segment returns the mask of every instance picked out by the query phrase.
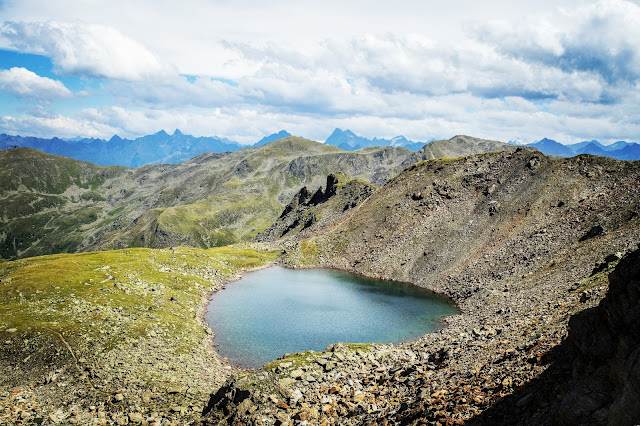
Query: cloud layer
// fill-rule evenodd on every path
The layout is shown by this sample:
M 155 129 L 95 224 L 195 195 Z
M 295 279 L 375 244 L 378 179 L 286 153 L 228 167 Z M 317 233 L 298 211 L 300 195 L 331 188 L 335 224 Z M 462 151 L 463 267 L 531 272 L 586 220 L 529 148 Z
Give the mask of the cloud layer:
M 305 20 L 304 8 L 265 6 L 263 16 L 276 22 L 262 22 L 254 15 L 261 10 L 246 2 L 227 4 L 196 1 L 191 4 L 210 19 L 207 27 L 193 14 L 190 27 L 178 19 L 167 30 L 157 6 L 139 2 L 132 16 L 143 16 L 153 23 L 147 26 L 141 21 L 126 31 L 104 22 L 84 4 L 77 12 L 91 23 L 27 19 L 36 0 L 25 0 L 26 6 L 7 10 L 16 19 L 2 23 L 0 45 L 49 57 L 58 76 L 72 75 L 101 81 L 94 106 L 88 98 L 73 111 L 58 111 L 51 104 L 48 119 L 13 114 L 4 118 L 2 131 L 27 126 L 42 135 L 86 135 L 82 131 L 109 138 L 111 131 L 128 137 L 173 128 L 196 134 L 224 136 L 247 143 L 280 129 L 323 141 L 334 127 L 349 128 L 366 136 L 391 137 L 401 133 L 417 141 L 465 133 L 504 141 L 516 137 L 533 140 L 548 136 L 568 143 L 595 138 L 605 142 L 621 139 L 637 140 L 640 128 L 640 6 L 624 0 L 576 1 L 564 10 L 540 0 L 538 12 L 525 9 L 518 16 L 511 2 L 487 2 L 485 12 L 473 2 L 457 1 L 479 16 L 491 12 L 497 20 L 457 21 L 443 9 L 414 6 L 416 17 L 404 16 L 408 32 L 393 20 L 398 12 L 389 10 L 388 22 L 372 8 L 370 20 L 347 7 L 333 22 L 313 5 L 308 5 L 332 36 L 304 32 L 297 19 Z M 23 67 L 0 71 L 0 90 L 17 97 L 45 99 L 68 98 L 73 95 L 61 82 L 37 75 Z M 245 17 L 254 28 L 225 21 L 241 11 L 255 14 Z M 43 12 L 56 19 L 55 11 L 43 4 Z M 352 18 L 352 27 L 344 29 L 346 18 Z M 421 29 L 419 17 L 431 25 Z M 105 106 L 104 96 L 114 100 Z M 296 22 L 283 28 L 282 22 Z
M 45 100 L 57 98 L 68 98 L 72 96 L 71 92 L 64 84 L 59 81 L 44 77 L 39 76 L 33 72 L 21 67 L 13 67 L 7 70 L 0 70 L 0 91 L 6 92 L 21 98 L 29 98 L 41 100 Z
M 54 65 L 62 74 L 72 74 L 92 77 L 125 80 L 140 80 L 166 74 L 170 71 L 167 66 L 160 63 L 145 47 L 111 27 L 102 25 L 58 22 L 10 22 L 4 22 L 0 29 L 0 33 L 8 41 L 11 46 L 23 52 L 42 54 L 51 58 Z

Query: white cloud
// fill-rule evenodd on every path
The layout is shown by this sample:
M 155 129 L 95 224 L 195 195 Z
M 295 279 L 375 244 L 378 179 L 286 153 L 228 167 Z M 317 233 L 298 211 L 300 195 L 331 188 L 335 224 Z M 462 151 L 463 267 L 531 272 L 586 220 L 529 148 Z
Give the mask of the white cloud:
M 127 80 L 139 80 L 168 74 L 172 70 L 160 61 L 143 45 L 121 33 L 112 27 L 100 25 L 49 21 L 45 23 L 35 22 L 4 22 L 0 28 L 0 33 L 12 46 L 20 51 L 45 55 L 51 58 L 55 66 L 62 73 L 88 76 L 100 78 L 109 78 Z
M 619 0 L 563 2 L 564 10 L 550 0 L 527 2 L 453 0 L 456 6 L 401 0 L 392 6 L 379 0 L 367 2 L 318 2 L 288 0 L 259 4 L 254 0 L 231 2 L 192 1 L 185 5 L 166 0 L 94 2 L 22 0 L 4 8 L 13 22 L 3 24 L 1 34 L 16 49 L 48 55 L 60 73 L 106 78 L 96 95 L 113 98 L 112 105 L 105 106 L 104 98 L 92 105 L 89 95 L 74 112 L 66 112 L 70 129 L 88 126 L 89 131 L 132 137 L 177 128 L 196 135 L 220 135 L 246 143 L 283 128 L 298 135 L 324 140 L 334 127 L 349 128 L 364 136 L 392 137 L 400 133 L 415 140 L 450 137 L 460 133 L 506 141 L 517 135 L 531 141 L 546 136 L 563 141 L 599 138 L 605 140 L 637 138 L 640 115 L 640 44 L 640 6 Z M 92 24 L 60 22 L 71 6 L 76 17 Z M 464 9 L 476 22 L 475 26 L 455 15 L 454 9 Z M 187 78 L 177 72 L 195 75 Z
M 72 138 L 77 136 L 90 137 L 102 137 L 106 135 L 113 135 L 116 130 L 100 122 L 80 120 L 60 115 L 50 117 L 22 116 L 17 117 L 9 116 L 0 117 L 0 126 L 6 134 L 19 134 L 25 136 L 32 136 L 48 138 L 54 135 L 63 138 Z
M 477 26 L 473 35 L 506 55 L 532 63 L 539 63 L 569 72 L 586 72 L 596 74 L 613 85 L 623 81 L 637 81 L 640 76 L 640 46 L 637 42 L 640 37 L 640 7 L 630 2 L 621 0 L 601 0 L 575 9 L 566 8 L 560 9 L 562 16 L 554 15 L 526 22 L 492 22 Z
M 14 95 L 20 97 L 32 98 L 41 100 L 45 100 L 57 98 L 68 98 L 73 96 L 72 92 L 65 86 L 62 82 L 48 78 L 39 76 L 33 72 L 21 67 L 14 67 L 7 70 L 0 70 L 0 90 Z

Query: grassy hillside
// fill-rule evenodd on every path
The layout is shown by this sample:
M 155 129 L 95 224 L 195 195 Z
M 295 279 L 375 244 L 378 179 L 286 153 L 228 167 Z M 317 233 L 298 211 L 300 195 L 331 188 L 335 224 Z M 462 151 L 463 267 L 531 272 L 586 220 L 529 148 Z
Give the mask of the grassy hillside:
M 104 167 L 41 153 L 30 149 L 13 149 L 0 152 L 0 240 L 0 256 L 5 259 L 60 252 L 71 252 L 130 247 L 163 247 L 181 245 L 204 248 L 224 245 L 251 239 L 275 220 L 290 197 L 303 186 L 320 187 L 329 173 L 345 169 L 354 175 L 382 183 L 401 170 L 401 164 L 409 150 L 383 148 L 354 153 L 343 152 L 337 148 L 298 138 L 291 137 L 258 147 L 230 153 L 202 155 L 182 164 L 149 166 L 133 169 L 118 167 Z
M 0 255 L 4 260 L 52 253 L 112 249 L 130 247 L 163 247 L 178 245 L 206 248 L 250 240 L 273 223 L 294 194 L 304 186 L 314 190 L 323 185 L 328 174 L 342 172 L 380 186 L 412 163 L 440 154 L 461 155 L 479 151 L 503 149 L 503 144 L 466 137 L 457 137 L 450 140 L 433 142 L 417 153 L 403 148 L 375 147 L 346 152 L 334 147 L 295 137 L 290 137 L 260 146 L 227 153 L 204 154 L 181 164 L 147 166 L 135 169 L 120 167 L 106 167 L 45 154 L 31 149 L 22 148 L 0 151 Z
M 208 390 L 222 382 L 228 373 L 220 359 L 213 357 L 208 336 L 201 321 L 203 297 L 243 271 L 267 265 L 275 260 L 277 253 L 256 247 L 225 247 L 206 250 L 182 248 L 155 250 L 141 248 L 81 254 L 62 254 L 29 258 L 0 264 L 0 341 L 2 345 L 0 360 L 3 376 L 0 386 L 0 404 L 9 402 L 10 394 L 25 391 L 34 383 L 40 384 L 35 391 L 19 394 L 38 402 L 33 418 L 51 413 L 60 423 L 87 422 L 99 418 L 99 411 L 114 413 L 122 419 L 134 413 L 151 416 L 180 418 L 182 422 L 198 413 L 206 401 Z M 0 422 L 13 418 L 0 408 Z M 60 393 L 67 387 L 73 391 Z

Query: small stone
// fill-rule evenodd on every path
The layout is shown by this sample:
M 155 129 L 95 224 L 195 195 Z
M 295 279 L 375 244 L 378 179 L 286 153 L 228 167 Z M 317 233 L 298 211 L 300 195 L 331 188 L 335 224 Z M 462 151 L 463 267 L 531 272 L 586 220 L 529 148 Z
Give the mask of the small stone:
M 290 404 L 292 405 L 296 405 L 299 401 L 303 399 L 303 395 L 300 389 L 295 389 L 292 393 L 290 399 Z
M 300 369 L 295 369 L 297 370 L 293 370 L 290 374 L 290 377 L 297 380 L 303 377 L 304 373 L 305 372 Z
M 582 291 L 580 294 L 580 302 L 583 303 L 584 303 L 591 298 L 591 297 L 590 293 L 586 291 Z
M 278 401 L 276 404 L 276 408 L 277 407 L 284 410 L 288 410 L 289 408 L 289 407 L 286 403 L 282 401 Z
M 144 393 L 143 391 L 141 398 L 142 396 L 142 401 L 148 404 L 153 396 L 152 392 L 146 391 Z
M 329 393 L 331 394 L 335 394 L 340 392 L 341 388 L 342 387 L 335 385 L 337 386 L 333 386 L 329 389 Z
M 129 416 L 129 421 L 135 424 L 137 424 L 142 423 L 144 419 L 143 418 L 142 414 L 138 412 L 134 412 L 136 413 L 130 413 Z
M 282 388 L 286 388 L 290 386 L 294 383 L 295 383 L 295 380 L 291 378 L 282 378 L 278 383 L 278 385 Z
M 57 411 L 49 415 L 49 420 L 53 423 L 57 424 L 63 422 L 66 417 L 60 410 Z
M 120 402 L 124 400 L 124 395 L 121 393 L 116 393 L 113 398 L 115 402 Z
M 324 370 L 328 372 L 329 371 L 333 370 L 336 366 L 336 363 L 331 361 L 328 361 L 324 366 Z
M 617 261 L 621 259 L 622 257 L 622 253 L 620 252 L 615 252 L 617 253 L 609 254 L 609 255 L 605 257 L 605 262 L 609 263 Z

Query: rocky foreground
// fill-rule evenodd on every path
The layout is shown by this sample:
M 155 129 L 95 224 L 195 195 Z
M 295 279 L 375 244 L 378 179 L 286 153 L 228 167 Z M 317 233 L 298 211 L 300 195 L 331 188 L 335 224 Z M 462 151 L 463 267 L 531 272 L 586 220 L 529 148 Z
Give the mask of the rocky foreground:
M 415 342 L 398 346 L 365 346 L 335 345 L 323 353 L 294 354 L 268 365 L 256 373 L 233 378 L 212 396 L 205 418 L 205 424 L 415 424 L 633 424 L 640 420 L 637 414 L 637 336 L 627 330 L 638 330 L 638 260 L 640 188 L 640 165 L 584 156 L 568 159 L 552 159 L 535 152 L 520 150 L 447 160 L 428 161 L 411 167 L 357 206 L 336 214 L 330 226 L 304 228 L 285 226 L 296 222 L 285 216 L 263 236 L 285 234 L 283 262 L 295 267 L 321 266 L 335 267 L 371 276 L 406 281 L 449 295 L 457 302 L 463 314 L 447 318 L 444 328 Z M 595 334 L 579 331 L 587 326 L 575 319 L 596 308 L 609 289 L 609 274 L 626 252 L 620 271 L 611 276 L 611 294 L 600 308 L 599 318 L 587 322 Z M 321 203 L 298 202 L 290 212 L 300 218 L 320 215 Z
M 223 288 L 226 282 L 236 279 L 241 272 L 271 264 L 278 253 L 259 248 L 226 247 L 208 250 L 176 248 L 159 250 L 139 249 L 38 257 L 0 264 L 0 424 L 88 424 L 97 425 L 116 424 L 179 425 L 198 420 L 211 392 L 238 370 L 216 355 L 211 344 L 211 332 L 204 323 L 203 316 L 210 292 Z
M 203 250 L 182 248 L 158 250 L 138 249 L 32 258 L 0 263 L 0 368 L 4 375 L 0 387 L 0 423 L 17 424 L 426 424 L 633 424 L 639 421 L 638 369 L 640 200 L 640 164 L 586 156 L 557 160 L 523 149 L 514 151 L 419 162 L 377 190 L 363 183 L 330 178 L 326 190 L 300 193 L 271 228 L 260 236 L 264 245 Z M 322 353 L 309 352 L 287 355 L 256 371 L 238 371 L 215 355 L 201 315 L 207 294 L 247 270 L 275 263 L 292 267 L 332 267 L 376 277 L 408 282 L 448 295 L 457 302 L 462 314 L 447 318 L 441 330 L 404 345 L 334 344 Z

